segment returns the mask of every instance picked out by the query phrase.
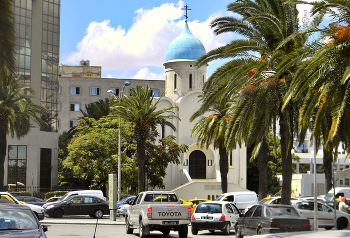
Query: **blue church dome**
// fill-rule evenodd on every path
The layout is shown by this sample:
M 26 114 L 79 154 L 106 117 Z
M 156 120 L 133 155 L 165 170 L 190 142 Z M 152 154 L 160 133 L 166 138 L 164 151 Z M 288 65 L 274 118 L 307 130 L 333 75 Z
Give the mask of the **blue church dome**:
M 166 64 L 167 62 L 178 61 L 196 61 L 202 56 L 206 53 L 205 49 L 203 45 L 200 40 L 197 39 L 191 32 L 188 27 L 187 20 L 185 22 L 185 26 L 181 34 L 172 41 L 168 47 L 166 51 Z

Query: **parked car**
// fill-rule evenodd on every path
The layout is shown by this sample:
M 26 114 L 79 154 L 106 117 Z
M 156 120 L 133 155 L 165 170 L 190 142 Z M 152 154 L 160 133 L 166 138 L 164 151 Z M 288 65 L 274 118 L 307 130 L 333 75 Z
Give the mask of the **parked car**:
M 256 193 L 254 192 L 246 191 L 248 192 L 235 192 L 225 193 L 216 198 L 215 202 L 216 201 L 226 201 L 233 202 L 240 211 L 240 212 L 244 212 L 246 208 L 250 207 L 253 205 L 258 204 L 258 198 Z
M 129 197 L 125 199 L 120 203 L 117 203 L 121 205 L 117 205 L 117 216 L 123 216 L 125 217 L 127 209 L 132 205 L 129 204 L 132 204 L 134 200 L 136 197 L 137 196 L 133 196 Z
M 194 210 L 194 208 L 193 203 L 186 201 L 182 199 L 179 199 L 179 200 L 182 206 L 183 205 L 189 205 L 191 208 L 191 214 L 193 214 Z
M 130 203 L 131 202 L 132 204 L 133 200 L 137 197 L 135 196 L 130 196 L 126 198 L 120 202 L 117 203 L 117 209 L 122 205 L 124 205 L 126 203 Z
M 204 199 L 190 199 L 192 200 L 188 200 L 188 202 L 193 204 L 193 211 L 194 211 L 197 205 L 203 202 L 211 201 L 212 200 Z
M 198 204 L 191 218 L 191 230 L 193 235 L 197 235 L 199 230 L 208 230 L 213 233 L 215 230 L 219 230 L 223 231 L 225 235 L 228 235 L 235 226 L 236 220 L 239 216 L 240 213 L 238 209 L 233 203 L 224 201 L 211 201 L 207 202 L 203 202 Z
M 0 237 L 40 237 L 44 238 L 47 236 L 43 233 L 47 231 L 47 225 L 41 225 L 35 214 L 33 212 L 29 207 L 20 204 L 10 203 L 0 204 Z
M 53 202 L 57 201 L 62 197 L 53 196 L 55 197 L 51 197 L 46 200 L 46 202 Z
M 71 197 L 77 195 L 86 195 L 95 196 L 105 200 L 107 199 L 104 196 L 102 191 L 100 190 L 78 190 L 76 191 L 72 191 L 67 193 L 60 198 L 56 201 L 48 203 L 47 204 L 49 205 L 63 201 L 67 200 Z
M 46 202 L 46 201 L 40 198 L 29 196 L 16 196 L 17 200 L 18 200 L 27 204 L 32 204 L 40 206 L 44 205 Z
M 283 238 L 287 237 L 300 238 L 325 238 L 350 237 L 350 230 L 328 230 L 330 231 L 318 230 L 320 231 L 316 231 L 296 232 L 292 232 L 278 233 L 262 235 L 251 236 L 248 238 Z
M 321 202 L 317 202 L 318 212 L 318 227 L 319 227 L 327 229 L 331 229 L 335 226 L 334 217 L 334 209 Z M 293 201 L 293 203 L 298 211 L 305 217 L 309 219 L 313 224 L 314 220 L 314 201 L 302 200 L 296 200 L 298 201 Z M 350 214 L 336 210 L 337 225 L 337 229 L 341 230 L 347 228 L 350 220 Z
M 27 206 L 32 210 L 39 220 L 43 220 L 45 216 L 44 210 L 43 207 L 32 204 L 24 204 L 19 201 L 11 194 L 7 192 L 0 192 L 0 203 L 9 203 L 20 204 L 24 206 Z
M 44 204 L 45 212 L 48 216 L 57 218 L 61 218 L 65 215 L 88 215 L 91 217 L 102 218 L 104 214 L 109 214 L 109 206 L 107 202 L 99 197 L 87 195 L 77 195 L 71 197 L 66 200 L 54 203 L 48 204 Z
M 236 237 L 241 238 L 246 235 L 257 235 L 269 233 L 287 232 L 302 231 L 310 231 L 310 221 L 304 217 L 298 212 L 294 206 L 290 205 L 262 204 L 251 206 L 251 208 L 244 214 L 241 214 L 236 223 L 235 228 Z
M 259 204 L 281 204 L 281 197 L 279 196 L 275 197 L 267 197 L 263 199 L 262 198 L 259 202 Z M 298 198 L 292 197 L 291 196 L 291 200 L 298 200 Z

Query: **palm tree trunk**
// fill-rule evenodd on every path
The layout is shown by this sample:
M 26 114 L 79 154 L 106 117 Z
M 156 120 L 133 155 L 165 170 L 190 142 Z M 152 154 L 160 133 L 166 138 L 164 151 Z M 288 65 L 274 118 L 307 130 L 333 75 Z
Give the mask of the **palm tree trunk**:
M 4 174 L 5 176 L 4 170 L 4 166 L 6 157 L 7 141 L 7 130 L 8 122 L 6 119 L 2 119 L 1 121 L 0 119 L 0 191 L 4 191 Z
M 326 184 L 326 192 L 327 192 L 332 189 L 332 163 L 333 159 L 332 152 L 329 152 L 327 149 L 323 148 L 323 161 L 324 169 Z
M 137 155 L 138 173 L 138 192 L 142 192 L 145 191 L 145 140 L 140 139 L 138 140 L 137 141 Z
M 227 193 L 228 183 L 227 179 L 228 169 L 228 155 L 226 149 L 227 148 L 219 148 L 220 161 L 219 163 L 221 178 L 221 183 L 222 193 Z
M 266 140 L 264 140 L 260 149 L 258 156 L 258 160 L 259 176 L 259 198 L 261 199 L 267 197 L 267 176 L 268 176 L 267 172 L 268 164 L 267 166 L 268 160 L 268 151 L 269 153 L 268 146 Z
M 291 195 L 291 191 L 292 169 L 292 157 L 291 150 L 293 142 L 293 137 L 289 135 L 289 131 L 285 121 L 285 116 L 281 113 L 279 124 L 280 124 L 280 142 L 281 146 L 282 164 L 282 194 L 281 203 L 284 204 L 289 205 L 290 203 Z

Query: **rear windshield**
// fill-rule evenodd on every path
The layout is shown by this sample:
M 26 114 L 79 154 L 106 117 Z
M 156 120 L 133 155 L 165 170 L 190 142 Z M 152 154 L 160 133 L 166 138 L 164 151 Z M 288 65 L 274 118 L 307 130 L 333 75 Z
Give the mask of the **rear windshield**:
M 283 207 L 277 206 L 275 207 L 267 207 L 266 212 L 266 216 L 273 216 L 271 217 L 278 216 L 287 216 L 300 217 L 299 213 L 293 208 L 295 207 Z
M 221 204 L 209 203 L 202 203 L 198 205 L 197 206 L 195 212 L 198 213 L 222 213 L 222 206 Z
M 146 194 L 144 201 L 147 202 L 178 202 L 177 196 L 174 194 L 156 194 L 150 193 L 152 194 Z

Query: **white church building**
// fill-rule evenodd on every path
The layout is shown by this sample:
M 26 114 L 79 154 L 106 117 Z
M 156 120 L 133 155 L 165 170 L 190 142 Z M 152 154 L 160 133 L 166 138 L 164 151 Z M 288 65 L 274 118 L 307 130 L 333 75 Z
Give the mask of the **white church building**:
M 196 121 L 190 122 L 189 120 L 193 113 L 200 108 L 199 96 L 202 92 L 202 87 L 206 80 L 207 70 L 207 66 L 196 67 L 196 63 L 197 59 L 206 53 L 204 46 L 191 32 L 186 21 L 182 33 L 171 42 L 166 51 L 165 68 L 165 95 L 158 104 L 160 108 L 172 107 L 176 106 L 176 115 L 182 120 L 174 120 L 173 122 L 177 129 L 176 132 L 171 131 L 164 133 L 167 135 L 172 134 L 176 136 L 178 144 L 185 144 L 189 147 L 188 151 L 181 156 L 181 163 L 177 165 L 170 164 L 164 181 L 167 190 L 173 190 L 177 192 L 182 199 L 188 199 L 198 198 L 215 199 L 218 195 L 222 194 L 221 185 L 221 178 L 219 166 L 219 151 L 211 145 L 208 149 L 199 147 L 196 138 L 191 137 L 192 129 Z M 246 191 L 247 178 L 246 177 L 247 151 L 245 147 L 230 151 L 229 163 L 228 182 L 228 192 L 241 191 Z

